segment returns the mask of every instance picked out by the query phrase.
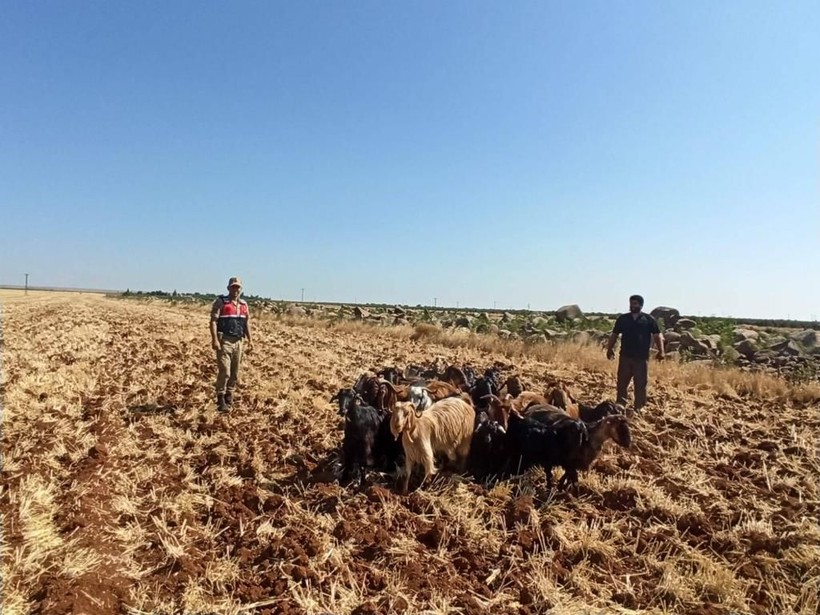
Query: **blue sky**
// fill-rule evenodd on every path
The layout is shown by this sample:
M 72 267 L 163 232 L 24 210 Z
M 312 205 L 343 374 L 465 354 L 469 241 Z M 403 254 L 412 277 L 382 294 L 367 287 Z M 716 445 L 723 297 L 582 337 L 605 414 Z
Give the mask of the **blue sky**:
M 241 275 L 247 292 L 297 300 L 303 286 L 308 300 L 451 304 L 546 309 L 573 302 L 590 311 L 621 311 L 632 292 L 692 314 L 816 318 L 820 310 L 820 4 L 813 2 L 290 2 L 7 2 L 0 5 L 0 283 L 21 283 L 27 271 L 32 284 L 110 288 L 221 291 L 230 275 Z

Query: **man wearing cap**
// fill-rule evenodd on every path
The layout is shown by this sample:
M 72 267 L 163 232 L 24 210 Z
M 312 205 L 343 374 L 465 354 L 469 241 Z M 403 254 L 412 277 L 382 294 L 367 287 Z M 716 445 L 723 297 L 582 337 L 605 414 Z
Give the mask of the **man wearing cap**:
M 237 277 L 231 277 L 228 283 L 228 294 L 218 297 L 213 304 L 211 312 L 210 327 L 213 348 L 216 352 L 218 368 L 216 387 L 218 412 L 228 412 L 233 400 L 233 392 L 239 379 L 239 372 L 243 349 L 243 340 L 247 338 L 247 349 L 252 350 L 251 331 L 248 306 L 246 302 L 240 298 L 242 287 L 241 280 Z
M 641 312 L 645 301 L 640 295 L 634 295 L 629 298 L 630 311 L 618 317 L 607 345 L 607 356 L 610 360 L 614 359 L 614 347 L 619 335 L 621 336 L 621 345 L 617 376 L 617 403 L 625 406 L 627 402 L 627 392 L 630 381 L 634 382 L 635 403 L 633 408 L 639 412 L 647 402 L 648 361 L 652 342 L 656 344 L 658 352 L 657 359 L 664 360 L 664 346 L 657 322 L 651 315 Z

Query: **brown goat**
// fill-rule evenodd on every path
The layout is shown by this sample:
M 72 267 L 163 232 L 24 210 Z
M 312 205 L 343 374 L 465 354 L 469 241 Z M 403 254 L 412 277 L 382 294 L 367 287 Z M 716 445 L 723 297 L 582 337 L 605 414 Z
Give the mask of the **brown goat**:
M 500 425 L 505 433 L 508 427 L 510 414 L 512 410 L 512 397 L 508 394 L 502 399 L 494 395 L 489 396 L 490 404 L 487 413 L 489 420 L 494 421 Z
M 450 397 L 461 395 L 461 390 L 450 383 L 437 380 L 432 380 L 427 383 L 425 387 L 430 395 L 434 402 Z
M 471 405 L 461 398 L 450 398 L 439 401 L 419 415 L 411 402 L 398 404 L 390 416 L 390 431 L 396 439 L 401 437 L 405 455 L 405 470 L 399 488 L 401 494 L 407 493 L 412 472 L 416 465 L 424 465 L 424 476 L 422 483 L 431 476 L 437 473 L 434 463 L 435 453 L 442 453 L 462 471 L 469 455 L 474 428 L 474 411 Z
M 454 365 L 450 365 L 446 369 L 440 379 L 443 382 L 449 383 L 463 391 L 468 391 L 469 387 L 466 377 L 462 369 Z
M 521 393 L 511 401 L 511 407 L 520 412 L 524 412 L 529 407 L 533 405 L 546 405 L 548 402 L 544 396 L 534 392 L 529 391 L 525 391 Z
M 559 382 L 551 385 L 547 390 L 545 395 L 547 403 L 562 409 L 573 418 L 579 418 L 579 409 L 577 403 L 568 386 L 564 382 Z
M 518 375 L 514 375 L 509 377 L 501 387 L 502 391 L 505 387 L 508 394 L 515 398 L 522 394 L 525 390 L 521 379 Z
M 378 382 L 378 389 L 379 393 L 376 408 L 382 410 L 391 411 L 396 406 L 398 399 L 398 390 L 389 380 L 379 379 Z
M 558 484 L 559 489 L 565 486 L 578 483 L 578 470 L 587 471 L 600 453 L 605 442 L 610 439 L 620 446 L 626 448 L 631 447 L 631 434 L 626 417 L 619 415 L 610 415 L 589 425 L 587 432 L 589 438 L 577 448 L 570 458 L 565 466 L 565 472 Z
M 589 406 L 582 403 L 578 403 L 579 418 L 588 423 L 596 421 L 611 415 L 626 415 L 626 410 L 623 406 L 609 400 L 600 403 L 596 406 Z
M 578 417 L 572 417 L 563 409 L 550 404 L 531 404 L 520 412 L 520 416 L 535 418 L 542 422 L 552 422 L 570 419 L 576 420 Z

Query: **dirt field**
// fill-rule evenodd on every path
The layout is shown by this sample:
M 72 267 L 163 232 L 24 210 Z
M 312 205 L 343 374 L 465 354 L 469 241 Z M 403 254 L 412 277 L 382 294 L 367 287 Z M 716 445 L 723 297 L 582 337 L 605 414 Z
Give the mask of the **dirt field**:
M 329 396 L 368 367 L 433 360 L 513 363 L 527 382 L 540 386 L 552 375 L 572 380 L 581 399 L 595 401 L 612 395 L 613 368 L 597 348 L 537 348 L 521 356 L 522 347 L 439 337 L 414 340 L 412 330 L 271 320 L 256 321 L 256 349 L 247 356 L 238 406 L 229 416 L 216 416 L 212 397 L 214 370 L 205 309 L 123 301 L 90 295 L 2 293 L 3 470 L 2 479 L 4 613 L 446 613 L 756 613 L 817 614 L 820 587 L 819 414 L 816 389 L 792 389 L 775 379 L 693 366 L 653 365 L 651 408 L 631 421 L 634 444 L 630 451 L 608 445 L 575 496 L 546 494 L 541 470 L 489 488 L 450 475 L 407 497 L 398 497 L 378 474 L 366 491 L 340 488 L 332 474 L 342 431 Z

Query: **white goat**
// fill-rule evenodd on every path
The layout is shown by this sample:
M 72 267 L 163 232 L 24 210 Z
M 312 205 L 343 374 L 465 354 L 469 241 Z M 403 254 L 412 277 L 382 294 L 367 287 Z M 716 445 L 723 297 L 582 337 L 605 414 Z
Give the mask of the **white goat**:
M 391 415 L 390 424 L 391 432 L 396 439 L 401 435 L 405 456 L 405 470 L 401 480 L 400 494 L 407 493 L 410 477 L 415 465 L 423 465 L 425 473 L 421 484 L 428 478 L 437 473 L 434 463 L 434 457 L 436 453 L 444 454 L 451 462 L 455 462 L 458 469 L 463 470 L 469 454 L 474 428 L 475 413 L 471 404 L 460 397 L 442 399 L 435 403 L 425 412 L 417 413 L 412 402 L 398 403 Z
M 433 405 L 433 401 L 426 387 L 422 385 L 411 385 L 408 390 L 409 401 L 413 404 L 416 411 L 418 412 L 422 412 L 429 409 Z

